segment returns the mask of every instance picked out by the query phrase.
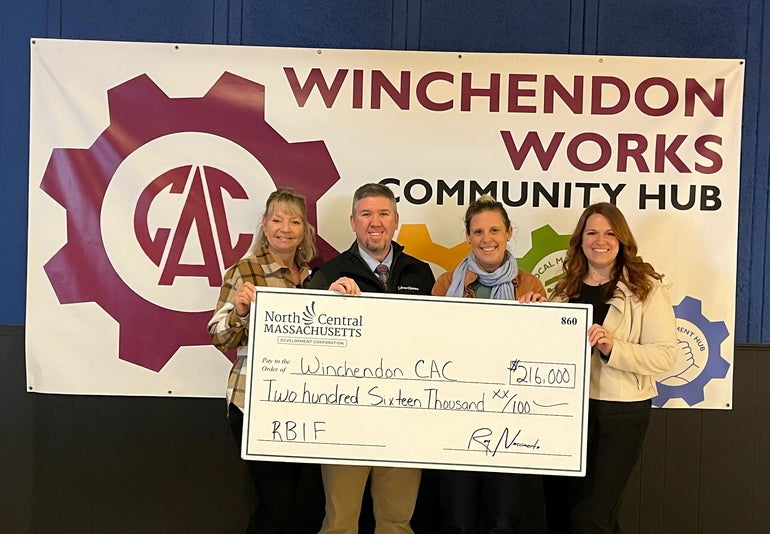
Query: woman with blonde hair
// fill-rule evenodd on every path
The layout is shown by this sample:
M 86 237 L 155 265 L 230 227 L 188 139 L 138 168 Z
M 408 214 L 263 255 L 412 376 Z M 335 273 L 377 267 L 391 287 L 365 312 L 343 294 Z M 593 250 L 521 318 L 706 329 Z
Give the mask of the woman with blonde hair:
M 256 286 L 281 287 L 304 287 L 309 280 L 310 272 L 308 264 L 316 256 L 316 249 L 313 242 L 315 231 L 308 221 L 305 197 L 290 188 L 280 188 L 269 195 L 257 232 L 257 238 L 251 253 L 226 271 L 216 308 L 208 327 L 214 345 L 223 352 L 237 348 L 237 357 L 229 374 L 227 390 L 228 415 L 234 436 L 240 445 L 242 434 L 247 347 L 250 306 L 255 297 Z M 251 515 L 247 532 L 272 533 L 276 534 L 317 532 L 323 518 L 324 499 L 319 465 L 258 461 L 248 461 L 248 467 L 257 492 L 257 503 Z

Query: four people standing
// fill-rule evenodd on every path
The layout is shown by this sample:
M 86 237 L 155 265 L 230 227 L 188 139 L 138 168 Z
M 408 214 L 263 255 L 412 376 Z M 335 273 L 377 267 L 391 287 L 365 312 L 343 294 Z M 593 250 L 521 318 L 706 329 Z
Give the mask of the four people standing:
M 564 264 L 564 276 L 555 287 L 552 301 L 592 304 L 595 322 L 586 333 L 593 350 L 591 355 L 587 477 L 544 477 L 547 520 L 550 534 L 574 532 L 619 532 L 617 515 L 625 485 L 640 452 L 650 417 L 651 399 L 656 395 L 654 375 L 669 369 L 676 362 L 677 346 L 673 309 L 661 275 L 637 255 L 637 245 L 622 213 L 613 204 L 601 203 L 587 207 L 577 223 Z M 308 224 L 304 198 L 288 188 L 270 194 L 259 231 L 259 240 L 252 254 L 227 270 L 210 330 L 214 344 L 223 351 L 238 348 L 238 357 L 229 376 L 227 397 L 232 428 L 239 441 L 242 422 L 245 349 L 249 308 L 257 286 L 323 288 L 350 295 L 372 292 L 501 299 L 535 302 L 546 300 L 545 290 L 538 278 L 517 268 L 516 261 L 506 246 L 514 231 L 503 205 L 485 194 L 469 206 L 465 216 L 465 233 L 472 252 L 452 272 L 444 273 L 436 282 L 428 264 L 404 253 L 402 246 L 392 240 L 399 223 L 396 201 L 390 188 L 373 182 L 360 187 L 354 194 L 350 224 L 357 238 L 350 248 L 309 275 L 308 263 L 314 255 L 313 228 Z M 410 524 L 420 483 L 420 469 L 335 465 L 321 465 L 326 514 L 321 525 L 318 465 L 248 462 L 259 500 L 249 524 L 258 532 L 318 532 L 322 534 L 356 534 L 366 482 L 370 483 L 377 534 L 412 533 Z M 438 473 L 444 530 L 452 533 L 519 532 L 521 477 L 509 474 L 449 471 Z

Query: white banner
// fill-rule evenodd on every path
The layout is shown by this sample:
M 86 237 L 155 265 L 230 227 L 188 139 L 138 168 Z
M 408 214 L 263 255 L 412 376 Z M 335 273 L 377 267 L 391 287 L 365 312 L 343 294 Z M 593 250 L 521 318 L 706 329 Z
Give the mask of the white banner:
M 256 303 L 252 306 L 242 456 L 247 459 L 492 471 L 585 476 L 590 352 L 585 333 L 592 319 L 591 307 L 583 304 L 521 304 L 510 301 L 369 294 L 351 298 L 324 291 L 268 289 L 258 291 Z M 467 334 L 472 325 L 483 325 L 483 335 Z
M 517 229 L 511 248 L 521 268 L 537 274 L 550 290 L 558 276 L 567 240 L 584 206 L 599 201 L 613 201 L 625 212 L 644 258 L 671 281 L 681 348 L 679 365 L 660 380 L 656 404 L 668 407 L 730 408 L 731 403 L 743 60 L 350 50 L 319 50 L 201 45 L 32 40 L 27 345 L 28 390 L 90 394 L 222 396 L 230 361 L 210 346 L 205 326 L 214 305 L 223 270 L 247 252 L 268 191 L 291 185 L 307 196 L 323 259 L 349 246 L 353 239 L 347 219 L 353 190 L 366 181 L 390 184 L 398 196 L 401 225 L 396 238 L 412 254 L 430 262 L 437 274 L 454 267 L 467 252 L 461 219 L 467 205 L 485 191 L 506 204 Z

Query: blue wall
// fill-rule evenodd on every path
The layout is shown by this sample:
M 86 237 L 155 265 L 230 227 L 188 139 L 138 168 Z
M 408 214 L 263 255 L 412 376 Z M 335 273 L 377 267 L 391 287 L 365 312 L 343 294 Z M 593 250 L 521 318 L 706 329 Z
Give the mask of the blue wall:
M 5 299 L 0 311 L 0 325 L 22 325 L 25 320 L 29 87 L 29 41 L 31 37 L 309 47 L 435 50 L 738 58 L 746 58 L 739 234 L 739 264 L 737 284 L 736 342 L 770 344 L 770 298 L 768 215 L 768 160 L 770 156 L 770 78 L 770 38 L 763 33 L 763 19 L 770 17 L 770 0 L 638 0 L 634 2 L 589 0 L 393 0 L 389 1 L 335 0 L 133 0 L 28 0 L 24 2 L 0 0 L 0 227 L 5 231 L 0 246 L 0 290 Z M 704 250 L 703 254 L 720 254 L 720 236 L 714 235 L 712 250 Z

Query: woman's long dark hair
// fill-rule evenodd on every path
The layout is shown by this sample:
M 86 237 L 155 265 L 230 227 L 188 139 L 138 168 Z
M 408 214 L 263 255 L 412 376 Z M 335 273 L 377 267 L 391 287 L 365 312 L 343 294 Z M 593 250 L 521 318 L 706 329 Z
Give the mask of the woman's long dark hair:
M 607 288 L 607 296 L 612 295 L 619 282 L 623 282 L 639 300 L 645 300 L 653 288 L 653 280 L 661 280 L 664 275 L 656 272 L 652 265 L 646 262 L 637 254 L 638 250 L 636 242 L 623 214 L 615 205 L 605 202 L 592 205 L 585 209 L 579 219 L 570 239 L 568 251 L 563 264 L 564 276 L 559 280 L 554 289 L 554 295 L 561 295 L 567 299 L 579 297 L 582 283 L 588 272 L 588 263 L 582 248 L 582 238 L 589 216 L 599 214 L 605 217 L 619 242 L 619 249 L 611 274 L 611 282 Z

